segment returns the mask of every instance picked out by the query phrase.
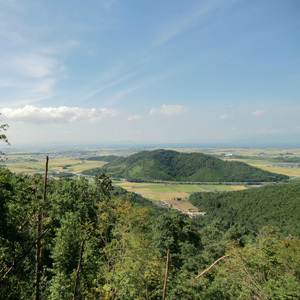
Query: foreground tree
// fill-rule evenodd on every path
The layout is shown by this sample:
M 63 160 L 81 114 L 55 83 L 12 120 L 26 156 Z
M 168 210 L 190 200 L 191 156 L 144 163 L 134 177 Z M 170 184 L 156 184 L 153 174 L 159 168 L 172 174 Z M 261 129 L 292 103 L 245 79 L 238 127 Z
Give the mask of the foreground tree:
M 266 227 L 260 233 L 254 244 L 247 244 L 244 248 L 236 247 L 237 244 L 231 245 L 229 249 L 230 256 L 225 260 L 217 265 L 214 270 L 199 279 L 198 283 L 202 288 L 202 295 L 200 299 L 259 299 L 264 300 L 271 299 L 280 300 L 300 298 L 300 281 L 299 277 L 300 263 L 300 242 L 298 238 L 283 238 L 275 228 Z M 210 275 L 214 278 L 208 286 L 207 280 Z
M 4 124 L 0 125 L 0 140 L 1 140 L 7 144 L 9 145 L 9 142 L 7 136 L 6 137 L 5 133 L 8 127 L 8 124 Z M 0 160 L 1 162 L 1 157 L 3 154 L 4 153 L 0 151 Z

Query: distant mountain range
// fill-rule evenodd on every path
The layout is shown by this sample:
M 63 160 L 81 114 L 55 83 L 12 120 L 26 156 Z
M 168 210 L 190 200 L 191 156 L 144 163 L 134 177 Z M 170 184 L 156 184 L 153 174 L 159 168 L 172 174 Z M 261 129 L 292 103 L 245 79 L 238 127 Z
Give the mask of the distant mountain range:
M 83 172 L 83 174 L 92 175 L 100 171 L 102 171 L 114 178 L 125 178 L 131 181 L 161 180 L 168 181 L 182 181 L 205 182 L 275 182 L 288 179 L 287 176 L 264 171 L 241 162 L 227 162 L 209 155 L 198 153 L 181 153 L 169 150 L 156 150 L 152 151 L 145 151 L 139 152 L 128 157 L 115 157 L 115 159 L 109 158 L 109 163 L 101 168 L 91 169 Z

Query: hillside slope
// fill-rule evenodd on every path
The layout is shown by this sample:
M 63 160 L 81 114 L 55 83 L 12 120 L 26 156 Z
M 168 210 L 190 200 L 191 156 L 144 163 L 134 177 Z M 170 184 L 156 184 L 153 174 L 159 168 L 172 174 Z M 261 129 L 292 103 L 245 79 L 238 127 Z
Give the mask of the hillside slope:
M 226 162 L 208 155 L 200 153 L 181 153 L 169 150 L 156 150 L 154 151 L 144 151 L 137 153 L 125 158 L 120 158 L 104 166 L 101 170 L 113 177 L 118 178 L 125 178 L 128 180 L 156 180 L 179 181 L 210 182 L 255 182 L 278 181 L 284 180 L 288 178 L 286 175 L 274 174 L 248 165 L 240 162 Z
M 268 186 L 241 191 L 216 193 L 196 193 L 190 196 L 189 201 L 201 211 L 207 212 L 204 222 L 209 223 L 217 218 L 221 220 L 226 229 L 234 225 L 246 226 L 256 230 L 267 225 L 272 225 L 280 228 L 284 234 L 300 235 L 300 183 L 290 183 L 284 184 L 268 185 Z

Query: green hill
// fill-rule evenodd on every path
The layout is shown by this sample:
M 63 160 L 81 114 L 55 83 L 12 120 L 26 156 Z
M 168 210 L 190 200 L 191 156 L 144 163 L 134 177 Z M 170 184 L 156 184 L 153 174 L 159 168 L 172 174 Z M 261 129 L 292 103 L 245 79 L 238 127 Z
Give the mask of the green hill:
M 270 182 L 288 179 L 285 175 L 276 174 L 253 167 L 241 162 L 227 162 L 205 154 L 199 153 L 181 153 L 169 150 L 156 150 L 154 151 L 143 151 L 132 155 L 126 158 L 122 157 L 105 165 L 101 170 L 115 178 L 125 178 L 132 181 L 141 180 L 155 180 L 178 181 L 211 182 Z M 89 170 L 83 173 L 91 175 L 98 170 Z
M 207 212 L 204 222 L 209 223 L 217 218 L 221 220 L 225 228 L 229 228 L 234 225 L 246 226 L 251 228 L 256 231 L 257 229 L 267 225 L 272 225 L 280 228 L 284 234 L 300 235 L 300 183 L 289 183 L 287 184 L 279 184 L 273 185 L 241 191 L 216 193 L 196 193 L 190 196 L 189 201 L 202 211 Z

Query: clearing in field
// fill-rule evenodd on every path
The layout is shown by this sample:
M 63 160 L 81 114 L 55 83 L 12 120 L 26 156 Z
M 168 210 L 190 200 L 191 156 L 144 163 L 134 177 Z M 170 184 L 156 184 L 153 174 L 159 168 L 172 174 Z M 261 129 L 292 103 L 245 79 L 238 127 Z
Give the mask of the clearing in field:
M 184 212 L 189 212 L 187 211 L 194 212 L 198 212 L 198 208 L 194 206 L 190 203 L 186 201 L 167 200 L 166 200 L 164 202 L 169 204 L 170 205 L 174 208 Z

